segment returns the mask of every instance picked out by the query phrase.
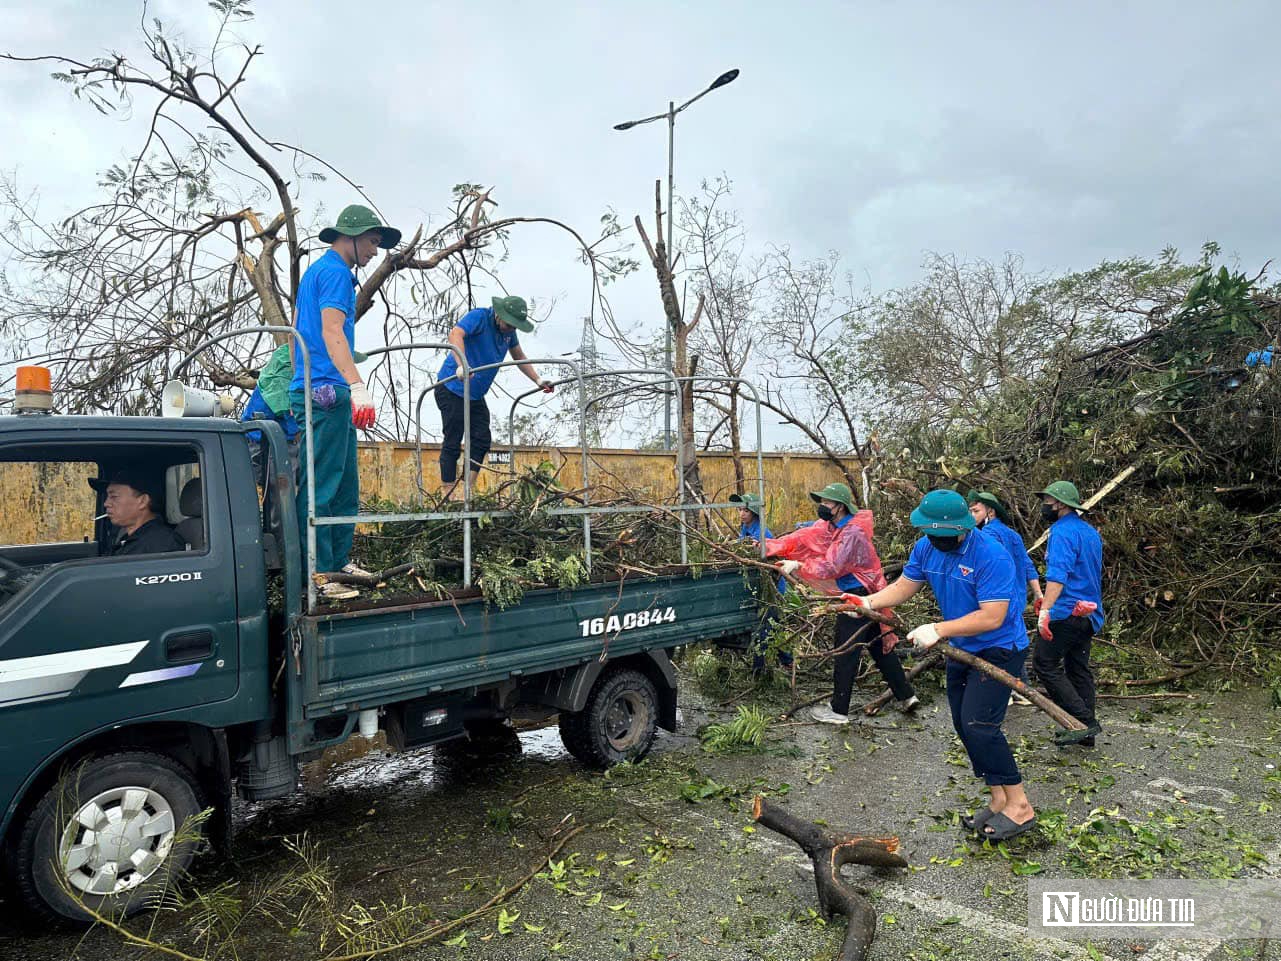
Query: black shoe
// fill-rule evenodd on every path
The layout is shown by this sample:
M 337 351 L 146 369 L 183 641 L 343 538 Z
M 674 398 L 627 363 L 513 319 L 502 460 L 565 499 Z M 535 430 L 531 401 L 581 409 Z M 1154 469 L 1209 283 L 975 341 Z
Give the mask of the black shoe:
M 1101 726 L 1097 721 L 1083 729 L 1077 730 L 1062 730 L 1056 733 L 1054 737 L 1055 743 L 1060 746 L 1081 744 L 1088 740 L 1092 743 L 1086 746 L 1092 746 L 1094 737 L 1102 732 Z

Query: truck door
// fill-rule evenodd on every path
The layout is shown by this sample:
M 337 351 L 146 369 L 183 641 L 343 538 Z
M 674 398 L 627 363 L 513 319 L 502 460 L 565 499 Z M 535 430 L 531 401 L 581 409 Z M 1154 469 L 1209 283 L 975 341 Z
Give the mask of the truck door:
M 26 490 L 31 510 L 4 517 L 0 530 L 0 722 L 19 721 L 36 735 L 57 741 L 100 725 L 233 698 L 238 689 L 236 574 L 222 453 L 216 437 L 139 441 L 152 432 L 131 432 L 112 443 L 102 434 L 91 443 L 77 441 L 74 434 L 55 432 L 40 444 L 0 444 L 0 487 Z M 114 542 L 92 543 L 103 534 L 100 520 L 111 475 L 126 467 L 156 491 L 157 522 L 181 532 L 181 550 L 109 556 Z

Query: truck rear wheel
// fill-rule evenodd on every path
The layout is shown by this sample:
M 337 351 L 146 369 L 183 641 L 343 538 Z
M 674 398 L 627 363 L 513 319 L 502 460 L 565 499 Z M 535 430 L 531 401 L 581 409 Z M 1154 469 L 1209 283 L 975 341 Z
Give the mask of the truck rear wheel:
M 117 920 L 157 905 L 162 895 L 188 869 L 203 837 L 202 829 L 189 823 L 202 809 L 197 780 L 186 768 L 167 756 L 149 752 L 128 752 L 89 759 L 49 789 L 26 820 L 18 841 L 14 878 L 18 894 L 33 912 L 49 921 L 87 923 L 94 919 L 86 908 Z
M 602 768 L 622 762 L 639 760 L 649 752 L 656 736 L 658 696 L 654 683 L 645 675 L 633 669 L 619 669 L 601 675 L 594 685 L 582 711 L 560 713 L 561 739 L 570 754 L 585 765 Z

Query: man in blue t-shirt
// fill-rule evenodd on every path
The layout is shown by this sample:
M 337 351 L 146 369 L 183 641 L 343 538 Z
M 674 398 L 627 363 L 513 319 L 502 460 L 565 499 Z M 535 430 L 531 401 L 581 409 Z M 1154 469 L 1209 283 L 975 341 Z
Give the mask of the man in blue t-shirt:
M 290 407 L 301 425 L 305 414 L 305 369 L 310 375 L 315 478 L 315 517 L 354 516 L 359 508 L 359 483 L 357 471 L 357 430 L 373 427 L 376 416 L 373 401 L 356 368 L 353 351 L 356 310 L 354 268 L 367 265 L 380 248 L 391 249 L 399 243 L 402 232 L 383 224 L 370 208 L 354 204 L 343 209 L 334 226 L 321 231 L 318 238 L 331 247 L 311 264 L 300 280 L 295 306 L 295 324 L 307 348 L 307 365 L 302 362 L 302 351 L 295 346 L 293 372 L 289 387 Z M 316 572 L 355 571 L 349 561 L 354 525 L 319 525 L 315 528 Z M 309 494 L 305 466 L 300 472 L 297 505 L 302 544 L 306 545 Z M 358 593 L 348 586 L 329 583 L 321 590 L 329 600 L 346 600 Z M 306 465 L 305 438 L 299 452 L 299 464 Z
M 1038 616 L 1039 641 L 1034 652 L 1034 666 L 1052 700 L 1087 726 L 1082 731 L 1059 731 L 1055 743 L 1092 746 L 1096 735 L 1102 730 L 1095 714 L 1096 685 L 1089 662 L 1092 638 L 1104 625 L 1104 613 L 1101 594 L 1102 546 L 1100 534 L 1077 513 L 1084 510 L 1075 484 L 1060 480 L 1040 491 L 1042 518 L 1051 524 L 1047 546 L 1045 597 Z
M 474 489 L 480 468 L 491 446 L 490 413 L 485 398 L 499 370 L 496 365 L 510 357 L 519 362 L 520 370 L 546 393 L 553 393 L 551 382 L 540 379 L 534 367 L 527 362 L 515 331 L 532 332 L 535 325 L 529 320 L 526 302 L 520 296 L 493 297 L 491 308 L 476 308 L 465 314 L 449 332 L 448 342 L 465 357 L 470 376 L 467 388 L 467 400 L 470 404 L 470 487 Z M 434 397 L 442 416 L 443 439 L 440 454 L 440 471 L 442 486 L 448 486 L 447 498 L 455 501 L 462 496 L 457 470 L 464 430 L 464 385 L 455 353 L 451 350 L 439 372 Z
M 883 590 L 865 597 L 847 595 L 844 599 L 854 607 L 874 610 L 901 605 L 929 582 L 944 620 L 915 628 L 907 637 L 918 647 L 929 648 L 945 637 L 955 647 L 988 661 L 1014 676 L 1019 675 L 1029 642 L 1021 619 L 1026 595 L 1007 551 L 997 540 L 977 528 L 963 496 L 953 490 L 935 490 L 927 493 L 909 519 L 921 534 L 900 577 Z M 989 805 L 964 821 L 984 839 L 999 841 L 1021 835 L 1036 825 L 1035 813 L 1027 797 L 1013 754 L 1001 728 L 1009 701 L 1007 688 L 974 668 L 949 659 L 946 671 L 947 691 L 954 727 L 969 755 L 975 775 L 984 779 L 991 795 Z
M 978 527 L 1001 542 L 1009 554 L 1015 566 L 1017 576 L 1026 581 L 1034 599 L 1035 610 L 1039 612 L 1043 597 L 1038 572 L 1029 555 L 1022 538 L 1009 524 L 1009 515 L 999 499 L 991 492 L 972 490 L 967 496 L 967 503 Z M 1032 703 L 1016 691 L 1010 691 L 1011 703 L 1028 706 Z M 1025 663 L 1024 671 L 1020 678 L 1026 684 L 1030 684 Z

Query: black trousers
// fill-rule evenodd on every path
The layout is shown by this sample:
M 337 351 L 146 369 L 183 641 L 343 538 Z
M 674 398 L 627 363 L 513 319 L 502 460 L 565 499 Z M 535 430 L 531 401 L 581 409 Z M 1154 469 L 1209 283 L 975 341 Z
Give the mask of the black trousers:
M 434 398 L 442 417 L 443 437 L 440 455 L 440 472 L 442 484 L 452 484 L 458 480 L 457 465 L 461 454 L 464 425 L 464 399 L 450 390 L 444 385 L 437 385 L 434 390 Z M 470 461 L 472 471 L 478 471 L 491 447 L 490 413 L 486 401 L 482 398 L 470 401 Z
M 905 700 L 913 695 L 914 691 L 906 676 L 896 651 L 884 652 L 879 624 L 861 617 L 837 614 L 833 648 L 839 648 L 852 638 L 859 642 L 866 642 L 873 661 L 889 685 L 896 699 Z M 862 647 L 860 646 L 833 658 L 834 690 L 831 705 L 832 711 L 844 715 L 848 714 L 854 683 L 861 665 Z
M 1034 647 L 1033 662 L 1037 674 L 1053 701 L 1087 726 L 1096 723 L 1095 707 L 1096 693 L 1095 681 L 1089 662 L 1093 632 L 1093 626 L 1087 617 L 1070 617 L 1050 622 L 1051 641 L 1039 636 Z

